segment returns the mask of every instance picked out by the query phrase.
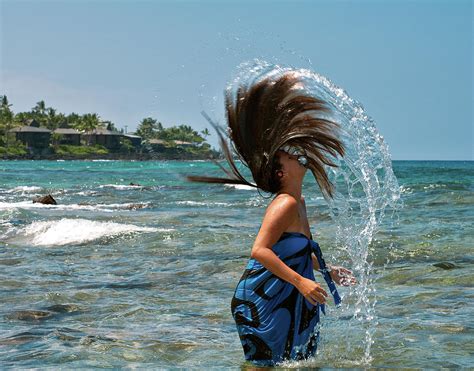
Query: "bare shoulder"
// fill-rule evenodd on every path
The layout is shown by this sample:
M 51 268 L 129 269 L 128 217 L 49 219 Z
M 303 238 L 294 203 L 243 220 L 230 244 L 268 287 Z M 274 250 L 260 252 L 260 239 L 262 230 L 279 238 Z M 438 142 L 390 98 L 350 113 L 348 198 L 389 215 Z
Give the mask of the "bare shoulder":
M 280 194 L 268 205 L 267 209 L 266 214 L 275 212 L 287 214 L 288 213 L 293 213 L 298 211 L 298 202 L 293 196 L 286 194 Z
M 285 194 L 281 194 L 276 197 L 269 205 L 267 208 L 262 225 L 265 228 L 271 227 L 273 229 L 275 226 L 277 230 L 281 229 L 284 231 L 298 216 L 298 201 L 293 197 L 289 195 Z
M 281 194 L 276 197 L 267 207 L 263 221 L 255 242 L 254 247 L 262 246 L 270 247 L 276 242 L 283 232 L 287 230 L 289 226 L 293 224 L 298 217 L 298 201 L 292 196 L 285 194 Z

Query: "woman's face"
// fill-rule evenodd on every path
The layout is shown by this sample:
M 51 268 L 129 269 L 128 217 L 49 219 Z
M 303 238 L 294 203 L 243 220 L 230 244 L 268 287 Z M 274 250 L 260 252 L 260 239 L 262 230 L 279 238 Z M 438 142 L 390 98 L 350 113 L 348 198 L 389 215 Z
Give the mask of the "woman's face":
M 298 155 L 291 155 L 283 151 L 278 151 L 279 157 L 279 161 L 282 167 L 281 171 L 282 170 L 285 175 L 287 179 L 291 179 L 295 178 L 298 179 L 304 177 L 306 172 L 307 168 L 302 165 L 298 162 Z

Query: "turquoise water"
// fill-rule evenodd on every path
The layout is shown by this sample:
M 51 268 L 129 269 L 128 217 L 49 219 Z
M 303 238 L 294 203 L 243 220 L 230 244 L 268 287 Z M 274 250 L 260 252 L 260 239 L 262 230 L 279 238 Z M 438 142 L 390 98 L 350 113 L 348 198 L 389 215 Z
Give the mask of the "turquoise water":
M 0 365 L 11 368 L 50 367 L 245 367 L 242 350 L 230 311 L 230 299 L 245 266 L 268 201 L 253 190 L 242 187 L 186 183 L 181 176 L 188 174 L 222 175 L 214 164 L 205 162 L 45 161 L 1 161 L 0 171 Z M 287 366 L 338 367 L 468 367 L 473 365 L 473 280 L 474 162 L 394 161 L 393 167 L 401 188 L 403 207 L 396 212 L 386 211 L 386 217 L 370 246 L 372 284 L 368 290 L 376 303 L 372 325 L 373 334 L 369 360 L 360 344 L 366 330 L 344 312 L 331 307 L 323 321 L 320 349 L 316 358 Z M 313 237 L 319 242 L 328 261 L 340 255 L 334 243 L 334 230 L 329 211 L 309 174 L 303 185 Z M 58 202 L 57 206 L 32 204 L 31 199 L 50 192 Z M 355 314 L 360 304 L 347 288 L 340 289 Z M 350 322 L 350 336 L 343 336 Z

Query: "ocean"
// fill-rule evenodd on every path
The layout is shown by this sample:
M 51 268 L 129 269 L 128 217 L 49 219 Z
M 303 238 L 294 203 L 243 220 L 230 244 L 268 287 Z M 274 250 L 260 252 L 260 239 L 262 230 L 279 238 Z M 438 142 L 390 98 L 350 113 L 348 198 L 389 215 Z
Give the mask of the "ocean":
M 230 302 L 236 285 L 245 267 L 269 198 L 247 187 L 190 183 L 183 180 L 186 174 L 223 175 L 214 163 L 202 161 L 0 161 L 0 368 L 77 368 L 92 367 L 115 368 L 247 368 L 230 308 Z M 321 340 L 316 358 L 290 363 L 285 367 L 394 367 L 415 368 L 474 367 L 473 281 L 474 161 L 394 161 L 392 165 L 401 190 L 400 208 L 387 211 L 370 245 L 371 278 L 361 299 L 348 288 L 339 288 L 347 307 L 340 309 L 330 306 L 322 321 Z M 318 241 L 328 262 L 338 255 L 330 212 L 310 173 L 303 184 L 313 239 Z M 59 205 L 32 204 L 32 198 L 52 193 Z M 374 309 L 369 316 L 357 317 L 362 299 L 371 301 Z M 350 268 L 351 260 L 341 262 Z

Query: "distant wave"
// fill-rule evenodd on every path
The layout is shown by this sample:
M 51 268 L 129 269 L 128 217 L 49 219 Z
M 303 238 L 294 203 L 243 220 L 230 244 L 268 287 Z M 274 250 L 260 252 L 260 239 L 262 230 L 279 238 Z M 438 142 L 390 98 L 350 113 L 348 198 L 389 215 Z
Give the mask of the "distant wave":
M 84 219 L 66 219 L 51 221 L 42 221 L 34 222 L 20 231 L 20 235 L 27 238 L 31 244 L 38 246 L 56 246 L 72 244 L 80 244 L 106 237 L 110 237 L 119 235 L 143 232 L 172 231 L 174 229 L 162 229 L 146 227 L 142 227 L 130 224 L 123 224 L 112 222 L 95 221 Z
M 221 202 L 204 202 L 198 201 L 186 200 L 184 201 L 176 201 L 175 204 L 181 205 L 200 206 L 231 206 L 232 204 L 233 203 Z
M 144 186 L 138 185 L 124 185 L 110 184 L 106 184 L 104 185 L 100 185 L 99 188 L 112 188 L 120 190 L 137 189 L 144 188 Z
M 47 208 L 61 210 L 88 210 L 92 211 L 113 212 L 117 210 L 129 210 L 146 208 L 151 206 L 151 203 L 134 203 L 112 204 L 97 204 L 93 205 L 83 204 L 71 204 L 49 205 L 38 203 L 34 203 L 31 201 L 24 201 L 15 203 L 5 202 L 0 202 L 0 210 L 23 209 L 38 209 Z
M 11 189 L 5 191 L 5 193 L 35 193 L 43 189 L 42 187 L 36 186 L 18 186 Z

